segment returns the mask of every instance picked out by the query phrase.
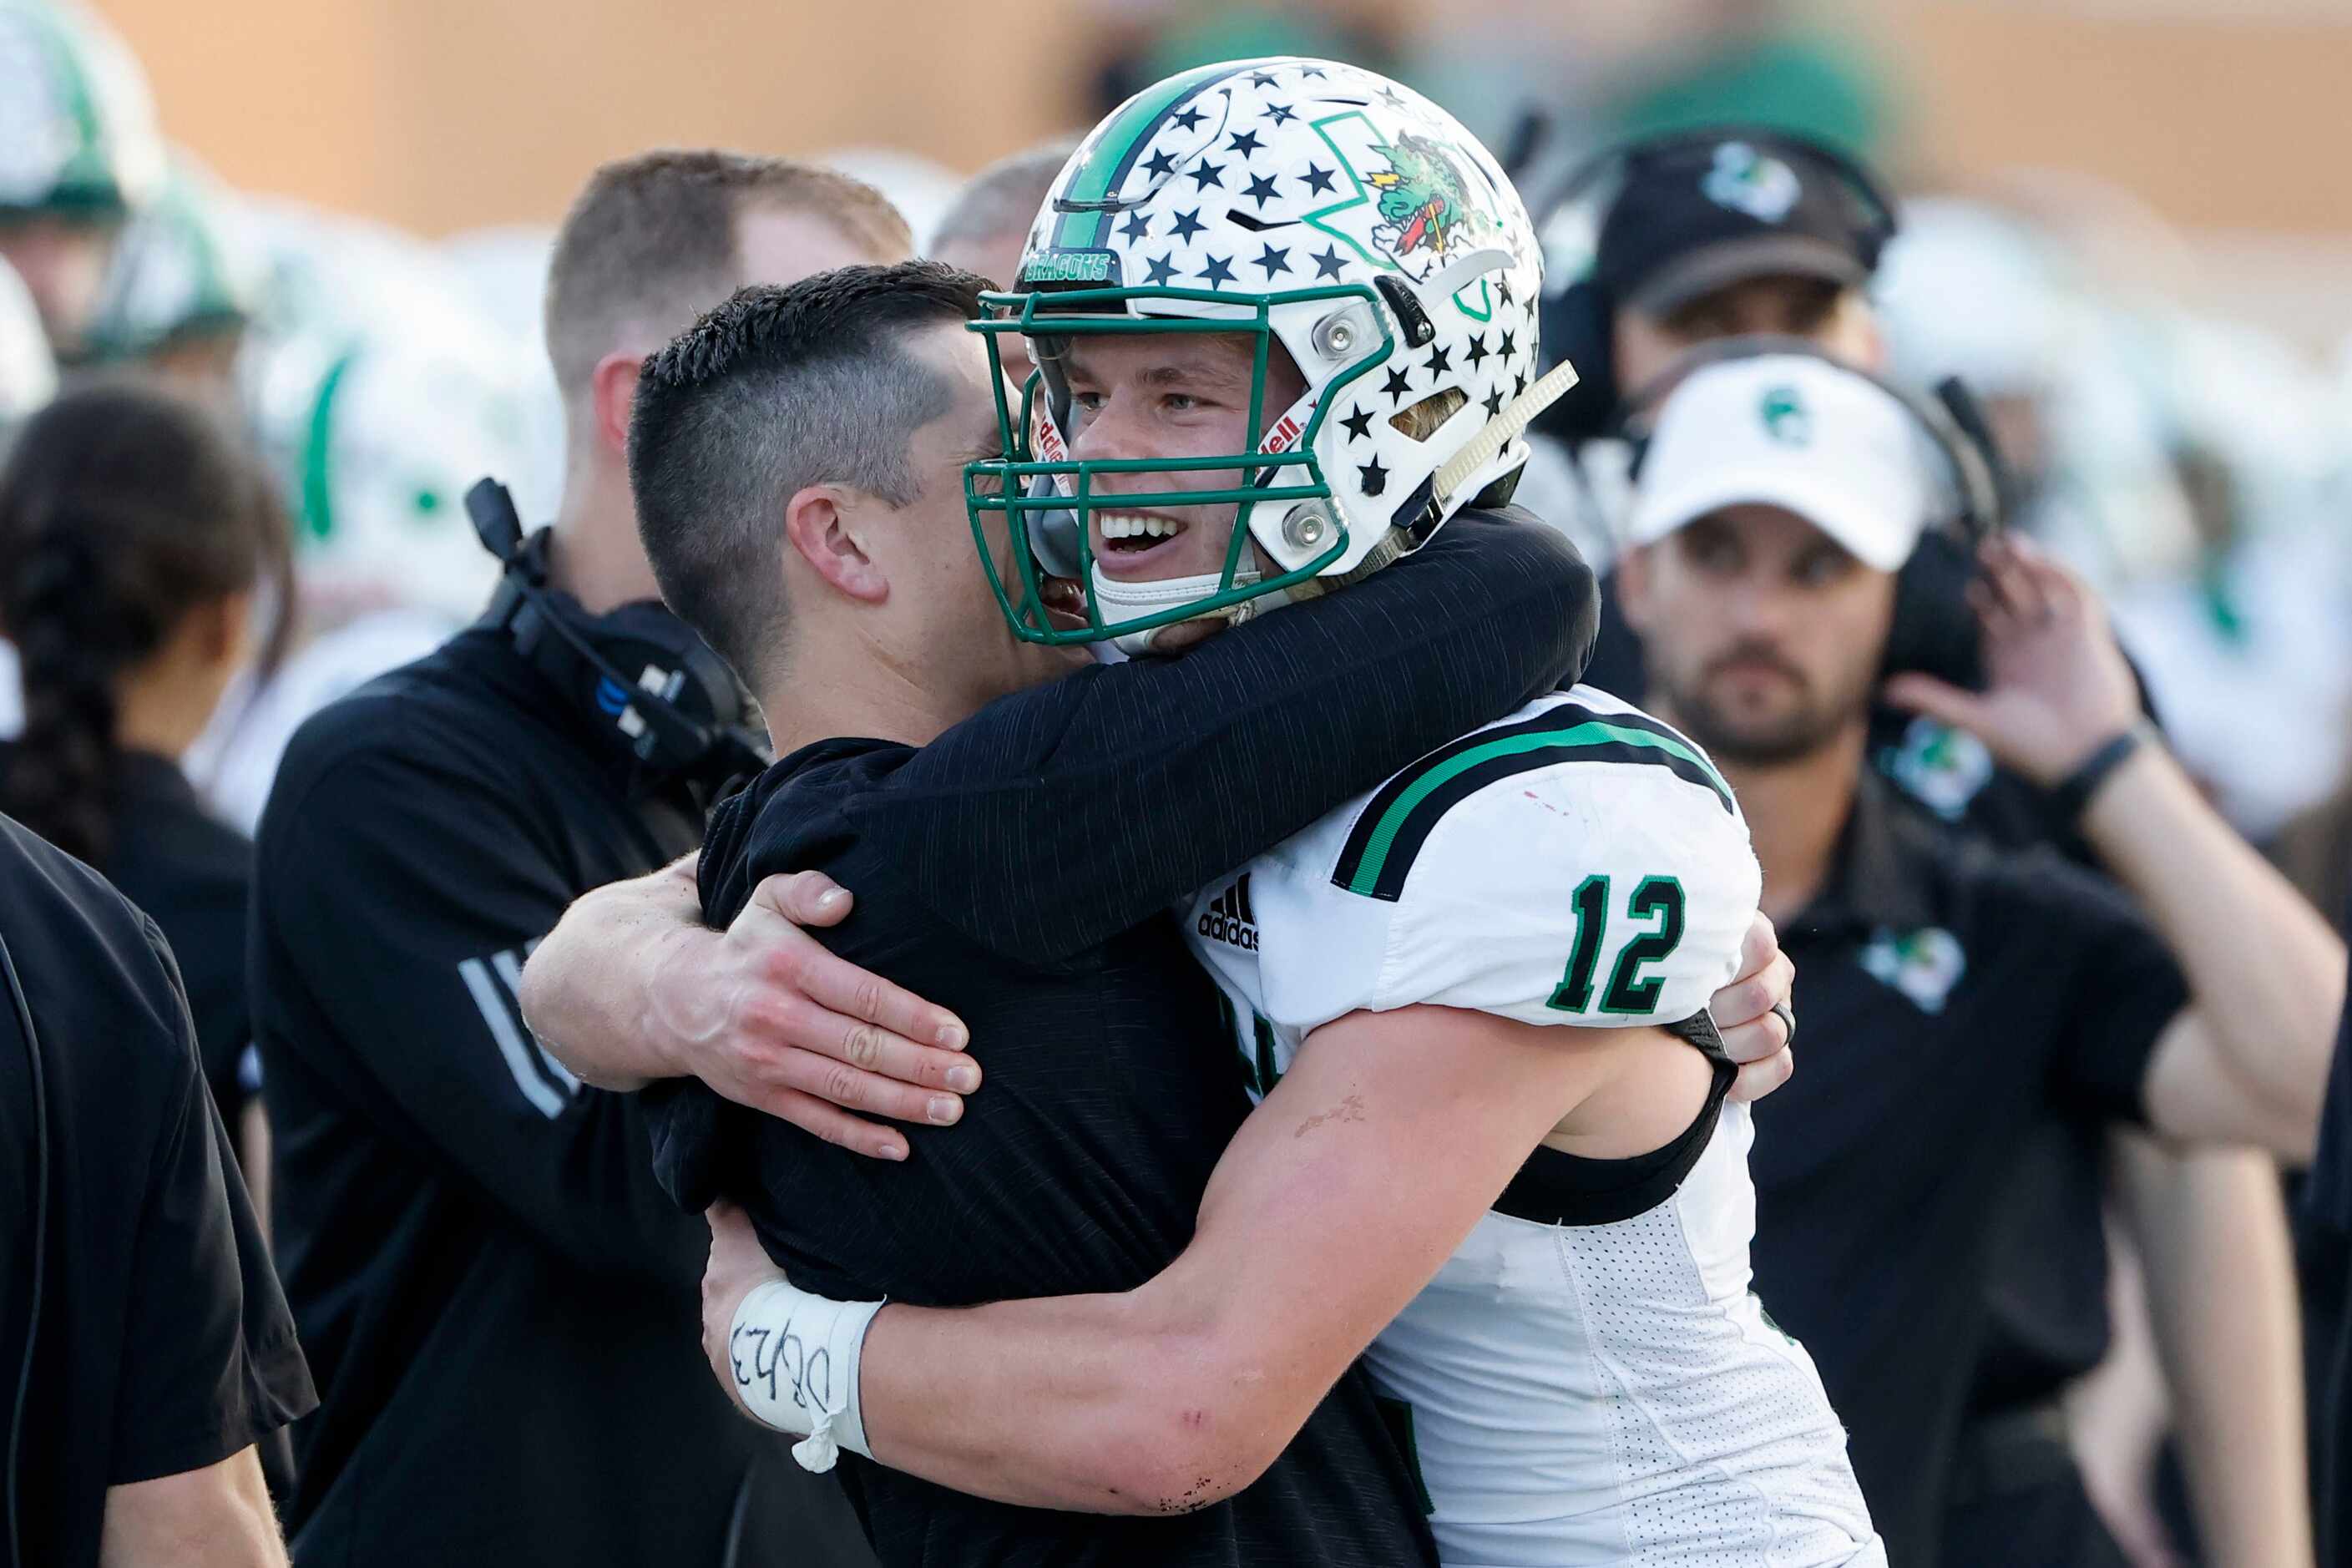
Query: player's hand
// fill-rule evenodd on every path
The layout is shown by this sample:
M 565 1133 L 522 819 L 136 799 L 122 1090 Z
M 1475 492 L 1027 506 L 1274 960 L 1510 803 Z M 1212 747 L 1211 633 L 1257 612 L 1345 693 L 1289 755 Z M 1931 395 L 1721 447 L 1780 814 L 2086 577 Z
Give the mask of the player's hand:
M 904 1134 L 866 1116 L 947 1126 L 961 1119 L 963 1095 L 979 1088 L 982 1069 L 964 1051 L 969 1033 L 955 1016 L 829 952 L 802 928 L 835 926 L 852 912 L 853 896 L 820 872 L 765 878 L 725 933 L 696 928 L 667 956 L 655 980 L 652 1026 L 668 1040 L 680 1068 L 730 1100 L 769 1113 L 835 1143 L 879 1159 L 904 1160 L 908 1149 Z
M 1982 627 L 1987 690 L 1976 694 L 1915 672 L 1892 678 L 1884 689 L 1888 701 L 1976 736 L 2005 765 L 2047 789 L 2063 782 L 2102 745 L 2141 718 L 2136 682 L 2095 595 L 2074 574 L 2026 539 L 2001 534 L 1980 551 L 1982 572 L 1968 591 Z
M 712 1240 L 701 1289 L 703 1349 L 713 1373 L 739 1410 L 750 1415 L 740 1397 L 740 1382 L 731 1363 L 730 1335 L 735 1318 L 745 1298 L 760 1285 L 786 1277 L 767 1255 L 749 1218 L 738 1206 L 721 1200 L 705 1212 Z
M 1779 1089 L 1793 1073 L 1789 1020 L 1773 1011 L 1774 1005 L 1790 1004 L 1793 987 L 1794 963 L 1780 950 L 1773 923 L 1759 911 L 1743 942 L 1740 975 L 1712 996 L 1709 1006 L 1727 1052 L 1740 1069 L 1727 1098 L 1750 1103 Z

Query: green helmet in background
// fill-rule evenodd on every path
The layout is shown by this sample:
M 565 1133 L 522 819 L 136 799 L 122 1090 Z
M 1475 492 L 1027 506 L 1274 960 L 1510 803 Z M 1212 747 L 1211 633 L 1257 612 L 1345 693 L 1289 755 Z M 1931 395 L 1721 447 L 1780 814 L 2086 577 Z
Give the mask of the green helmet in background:
M 0 0 L 0 258 L 14 268 L 31 294 L 53 351 L 64 359 L 80 354 L 98 310 L 123 223 L 157 195 L 164 180 L 165 159 L 145 80 L 134 58 L 112 31 L 89 11 L 59 0 Z
M 81 357 L 108 362 L 152 358 L 203 342 L 231 348 L 261 308 L 267 262 L 244 224 L 235 197 L 210 172 L 183 151 L 174 149 L 162 194 L 132 217 L 121 235 Z
M 159 193 L 165 180 L 166 160 L 148 83 L 135 58 L 112 29 L 92 12 L 68 0 L 0 0 L 0 219 L 39 215 L 114 220 L 129 216 Z

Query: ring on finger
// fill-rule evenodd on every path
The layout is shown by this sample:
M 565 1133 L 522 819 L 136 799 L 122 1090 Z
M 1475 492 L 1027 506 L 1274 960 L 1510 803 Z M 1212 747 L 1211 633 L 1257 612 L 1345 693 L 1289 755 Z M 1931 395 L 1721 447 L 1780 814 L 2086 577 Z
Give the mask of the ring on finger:
M 1782 1048 L 1786 1049 L 1793 1045 L 1796 1033 L 1796 1021 L 1793 1007 L 1788 1000 L 1774 1003 L 1769 1011 L 1782 1021 L 1786 1032 Z

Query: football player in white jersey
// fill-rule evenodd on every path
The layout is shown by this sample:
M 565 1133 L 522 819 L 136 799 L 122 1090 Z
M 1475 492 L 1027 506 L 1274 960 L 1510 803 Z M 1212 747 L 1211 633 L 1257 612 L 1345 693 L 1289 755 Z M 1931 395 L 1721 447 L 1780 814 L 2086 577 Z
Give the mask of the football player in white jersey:
M 1748 1294 L 1748 1125 L 1706 1005 L 1737 973 L 1759 879 L 1738 804 L 1700 750 L 1669 728 L 1592 689 L 1551 695 L 1439 751 L 1197 896 L 1181 918 L 1229 1003 L 1244 1073 L 1264 1103 L 1223 1156 L 1186 1255 L 1137 1292 L 940 1311 L 825 1300 L 794 1289 L 722 1223 L 705 1301 L 722 1376 L 760 1418 L 814 1437 L 797 1451 L 820 1468 L 837 1443 L 951 1486 L 1036 1506 L 1143 1512 L 1200 1506 L 1250 1481 L 1363 1345 L 1417 1455 L 1443 1561 L 1452 1565 L 1884 1563 L 1813 1364 Z M 1566 374 L 1532 382 L 1540 259 L 1517 195 L 1486 150 L 1441 110 L 1369 72 L 1311 60 L 1267 60 L 1171 78 L 1113 113 L 1073 155 L 1031 237 L 1017 293 L 982 331 L 1026 336 L 1042 372 L 1003 420 L 1012 458 L 967 469 L 976 534 L 1010 520 L 1021 584 L 997 584 L 1016 631 L 1035 641 L 1108 640 L 1129 654 L 1170 655 L 1231 622 L 1379 569 L 1465 508 L 1502 504 L 1526 452 L 1519 432 Z M 1126 1491 L 1102 1481 L 1127 1454 L 1167 1442 L 1160 1425 L 1194 1430 L 1182 1483 Z M 1413 1136 L 1428 1101 L 1483 1106 L 1476 1142 L 1437 1147 Z M 1046 620 L 1046 575 L 1087 583 L 1086 626 Z M 1236 1321 L 1254 1352 L 1240 1366 L 1201 1347 Z M 1157 1395 L 1192 1373 L 1199 1383 L 1173 1409 Z

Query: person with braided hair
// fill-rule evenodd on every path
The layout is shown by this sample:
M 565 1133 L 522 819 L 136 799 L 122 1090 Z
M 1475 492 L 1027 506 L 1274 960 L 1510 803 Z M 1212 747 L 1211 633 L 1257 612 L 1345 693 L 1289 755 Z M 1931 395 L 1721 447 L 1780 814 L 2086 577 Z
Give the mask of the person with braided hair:
M 226 426 L 198 405 L 135 381 L 99 381 L 58 399 L 25 424 L 0 479 L 0 626 L 21 657 L 25 721 L 20 737 L 0 749 L 0 810 L 101 872 L 162 928 L 183 972 L 206 1079 L 225 1121 L 251 1149 L 259 1117 L 256 1086 L 239 1072 L 252 1037 L 244 969 L 251 844 L 205 812 L 176 763 L 251 651 L 257 590 L 288 571 L 289 530 L 265 472 Z

